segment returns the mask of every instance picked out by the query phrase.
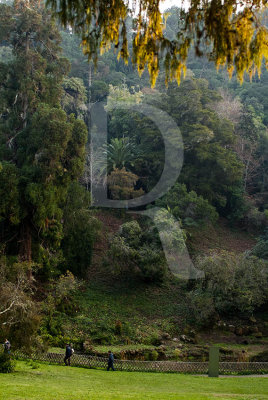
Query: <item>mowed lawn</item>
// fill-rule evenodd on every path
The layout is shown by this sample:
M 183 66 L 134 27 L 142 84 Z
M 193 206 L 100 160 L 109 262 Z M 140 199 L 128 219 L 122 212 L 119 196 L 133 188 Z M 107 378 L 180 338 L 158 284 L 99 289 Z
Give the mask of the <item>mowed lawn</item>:
M 18 362 L 15 373 L 9 374 L 0 374 L 0 400 L 7 400 L 86 400 L 124 400 L 130 399 L 141 400 L 146 399 L 173 400 L 177 399 L 193 400 L 197 399 L 204 400 L 218 399 L 225 400 L 229 399 L 244 400 L 248 399 L 255 400 L 261 400 L 268 399 L 268 377 L 235 377 L 213 378 L 175 374 L 116 372 L 111 372 L 70 367 L 39 364 L 38 369 L 34 369 L 28 364 L 24 362 Z

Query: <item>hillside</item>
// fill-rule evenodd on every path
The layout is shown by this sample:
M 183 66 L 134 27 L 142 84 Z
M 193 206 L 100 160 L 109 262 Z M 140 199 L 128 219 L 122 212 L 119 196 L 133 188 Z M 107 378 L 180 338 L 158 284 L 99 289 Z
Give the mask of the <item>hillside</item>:
M 0 343 L 8 337 L 14 349 L 46 350 L 50 347 L 62 348 L 71 341 L 77 350 L 101 354 L 110 346 L 116 347 L 116 356 L 146 359 L 205 359 L 210 342 L 219 345 L 225 358 L 239 360 L 244 345 L 247 349 L 245 357 L 266 359 L 264 347 L 267 343 L 268 264 L 268 72 L 264 65 L 258 64 L 261 74 L 242 79 L 243 71 L 253 71 L 252 62 L 259 63 L 265 53 L 265 27 L 255 26 L 260 36 L 250 31 L 253 20 L 247 12 L 244 17 L 248 24 L 246 34 L 235 18 L 230 35 L 237 23 L 237 40 L 231 40 L 218 30 L 211 44 L 221 43 L 216 59 L 220 63 L 227 59 L 229 68 L 217 70 L 210 56 L 203 57 L 199 47 L 203 45 L 198 16 L 197 46 L 189 39 L 178 50 L 175 38 L 183 39 L 178 23 L 184 12 L 174 6 L 164 17 L 158 11 L 158 2 L 147 0 L 144 15 L 151 4 L 157 15 L 157 27 L 150 41 L 131 45 L 126 53 L 127 42 L 134 33 L 131 27 L 139 23 L 120 1 L 122 14 L 110 25 L 115 15 L 113 7 L 104 7 L 106 0 L 89 2 L 101 20 L 93 18 L 97 34 L 78 35 L 82 25 L 73 31 L 69 24 L 91 20 L 90 12 L 83 20 L 84 8 L 73 18 L 73 4 L 81 5 L 79 1 L 68 1 L 61 15 L 65 20 L 65 27 L 59 25 L 43 2 L 32 0 L 0 0 Z M 158 50 L 150 48 L 157 36 L 168 59 L 160 60 Z M 123 42 L 111 44 L 122 32 L 113 30 L 122 23 Z M 233 60 L 239 41 L 243 39 L 242 54 Z M 223 43 L 234 44 L 230 54 L 225 54 Z M 96 65 L 87 58 L 93 48 Z M 219 6 L 228 25 L 225 9 L 227 3 Z M 233 61 L 236 68 L 232 78 L 228 77 Z M 100 44 L 103 25 L 107 35 Z M 85 56 L 80 46 L 87 46 Z M 137 40 L 147 38 L 142 33 Z M 123 58 L 117 59 L 117 49 Z M 103 44 L 107 52 L 100 51 Z
M 136 279 L 121 278 L 111 273 L 104 255 L 108 252 L 110 238 L 117 234 L 122 224 L 138 217 L 122 212 L 98 211 L 96 215 L 103 224 L 99 239 L 95 245 L 93 255 L 92 266 L 88 272 L 87 280 L 76 294 L 73 300 L 76 305 L 75 315 L 60 314 L 54 317 L 54 322 L 58 329 L 56 337 L 50 337 L 51 345 L 63 347 L 66 341 L 72 341 L 77 349 L 89 352 L 91 354 L 104 355 L 111 346 L 116 356 L 120 358 L 128 358 L 149 359 L 154 356 L 160 359 L 193 359 L 202 360 L 207 358 L 209 344 L 218 344 L 222 350 L 222 358 L 229 360 L 239 360 L 242 349 L 246 349 L 248 356 L 252 358 L 264 352 L 267 345 L 265 337 L 268 327 L 268 320 L 262 311 L 258 319 L 246 320 L 236 315 L 228 316 L 219 323 L 209 323 L 207 328 L 197 326 L 191 312 L 189 298 L 185 297 L 185 291 L 192 283 L 177 280 L 170 277 L 165 283 L 157 285 L 144 283 Z M 206 254 L 223 250 L 240 253 L 250 249 L 255 244 L 254 235 L 229 227 L 227 221 L 222 219 L 217 226 L 192 233 L 191 238 L 191 243 L 195 253 Z
M 231 227 L 230 222 L 223 218 L 220 218 L 216 225 L 213 225 L 208 228 L 197 231 L 191 232 L 190 242 L 192 246 L 194 252 L 207 255 L 211 252 L 215 252 L 219 251 L 224 250 L 236 253 L 242 253 L 252 249 L 256 243 L 256 235 L 248 232 L 238 227 Z

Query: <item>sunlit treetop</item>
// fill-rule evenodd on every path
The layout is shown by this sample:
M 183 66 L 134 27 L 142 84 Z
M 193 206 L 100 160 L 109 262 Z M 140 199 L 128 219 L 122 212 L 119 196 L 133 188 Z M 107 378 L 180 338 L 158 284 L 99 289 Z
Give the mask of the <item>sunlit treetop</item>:
M 235 69 L 237 76 L 242 83 L 245 72 L 251 76 L 261 69 L 261 65 L 264 58 L 267 66 L 268 52 L 268 31 L 263 17 L 267 4 L 267 0 L 191 0 L 187 3 L 189 7 L 185 10 L 181 9 L 178 19 L 178 30 L 175 40 L 169 40 L 165 35 L 165 17 L 160 10 L 160 0 L 133 0 L 131 5 L 125 0 L 47 0 L 47 4 L 57 14 L 64 26 L 70 26 L 81 36 L 84 53 L 91 59 L 97 60 L 98 53 L 110 48 L 113 43 L 119 55 L 127 62 L 129 58 L 128 45 L 127 18 L 131 13 L 133 17 L 133 61 L 141 75 L 147 66 L 153 87 L 158 76 L 161 59 L 163 61 L 166 73 L 166 82 L 176 79 L 179 84 L 182 72 L 186 71 L 186 62 L 190 47 L 194 46 L 197 56 L 206 55 L 209 59 L 214 61 L 217 67 L 226 66 L 230 77 Z

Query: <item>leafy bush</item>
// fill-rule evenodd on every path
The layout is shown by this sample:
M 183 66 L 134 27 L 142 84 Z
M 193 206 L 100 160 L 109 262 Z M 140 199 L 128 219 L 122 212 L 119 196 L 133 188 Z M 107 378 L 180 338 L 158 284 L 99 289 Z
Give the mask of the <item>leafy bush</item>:
M 213 326 L 217 318 L 217 314 L 213 296 L 209 293 L 205 292 L 200 288 L 189 293 L 187 297 L 189 304 L 190 311 L 189 309 L 189 314 L 192 318 L 194 323 L 201 327 L 209 327 Z
M 157 360 L 159 355 L 157 351 L 155 350 L 154 349 L 151 353 L 151 359 L 152 361 L 156 361 Z
M 177 183 L 167 194 L 160 199 L 155 202 L 158 207 L 164 207 L 169 208 L 174 216 L 178 219 L 182 220 L 183 226 L 197 226 L 207 222 L 216 222 L 218 215 L 214 207 L 209 204 L 208 200 L 204 199 L 202 196 L 198 196 L 196 192 L 194 191 L 187 192 L 186 185 Z
M 0 353 L 0 373 L 10 373 L 14 371 L 15 367 L 15 362 L 9 354 L 5 353 Z
M 267 226 L 268 219 L 266 213 L 264 212 L 259 211 L 258 208 L 254 207 L 255 206 L 250 206 L 248 211 L 245 217 L 245 222 L 249 230 L 250 229 L 255 229 L 259 230 L 265 228 L 263 227 Z
M 114 335 L 107 333 L 109 332 L 105 333 L 100 332 L 92 335 L 91 336 L 92 341 L 100 345 L 111 345 L 115 343 L 116 343 L 116 338 Z
M 263 259 L 268 260 L 268 230 L 267 228 L 265 234 L 261 236 L 258 240 L 257 244 L 255 246 L 252 251 L 252 254 L 258 257 Z
M 141 227 L 137 221 L 131 221 L 122 225 L 121 232 L 117 235 L 113 237 L 110 243 L 109 257 L 112 261 L 112 269 L 113 273 L 118 275 L 133 276 L 139 277 L 143 280 L 151 282 L 162 282 L 164 279 L 167 271 L 166 264 L 163 252 L 159 251 L 159 247 L 161 244 L 155 235 L 151 235 L 151 232 L 147 230 L 142 231 Z
M 227 314 L 239 312 L 241 315 L 249 316 L 259 307 L 266 303 L 268 299 L 268 289 L 267 262 L 254 256 L 249 256 L 242 254 L 238 255 L 223 250 L 220 254 L 214 254 L 198 260 L 199 269 L 203 270 L 205 274 L 204 279 L 197 281 L 194 289 L 189 294 L 189 298 L 196 321 L 202 326 L 217 317 L 217 314 Z
M 154 350 L 150 352 L 146 352 L 145 355 L 145 360 L 148 361 L 156 361 L 158 359 L 159 355 L 157 351 L 155 350 Z
M 144 343 L 148 345 L 152 345 L 157 347 L 161 345 L 162 341 L 158 334 L 157 333 L 153 333 L 149 336 L 148 336 L 144 342 Z

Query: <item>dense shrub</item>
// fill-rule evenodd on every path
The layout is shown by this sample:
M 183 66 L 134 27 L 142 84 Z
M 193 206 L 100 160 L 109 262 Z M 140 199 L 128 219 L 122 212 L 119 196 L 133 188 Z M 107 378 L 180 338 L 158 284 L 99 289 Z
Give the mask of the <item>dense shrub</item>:
M 258 210 L 259 209 L 251 205 L 248 210 L 245 216 L 245 223 L 249 231 L 250 230 L 259 230 L 264 229 L 266 225 L 267 227 L 268 218 L 266 212 L 262 212 Z
M 198 196 L 195 191 L 187 191 L 186 185 L 177 183 L 167 194 L 160 199 L 156 201 L 156 205 L 160 207 L 165 207 L 170 209 L 172 213 L 176 218 L 181 220 L 184 226 L 197 226 L 207 222 L 211 222 L 213 223 L 218 219 L 218 215 L 214 207 L 205 199 L 201 196 Z
M 158 334 L 156 333 L 152 333 L 146 340 L 146 342 L 148 345 L 159 346 L 161 345 L 162 341 Z
M 131 221 L 122 225 L 121 232 L 112 238 L 110 243 L 109 258 L 112 261 L 111 266 L 113 274 L 130 277 L 135 276 L 149 282 L 162 282 L 164 279 L 167 271 L 165 258 L 163 252 L 158 249 L 162 247 L 158 237 L 147 230 L 143 230 L 137 221 Z
M 265 234 L 261 236 L 258 240 L 257 244 L 255 246 L 252 251 L 252 254 L 258 257 L 263 259 L 268 260 L 268 229 L 266 229 Z
M 239 311 L 240 315 L 249 316 L 259 307 L 268 302 L 268 293 L 267 262 L 254 256 L 248 256 L 243 254 L 239 255 L 225 251 L 220 252 L 222 253 L 208 256 L 198 260 L 198 268 L 204 271 L 206 277 L 196 282 L 194 289 L 188 294 L 192 309 L 193 314 L 197 322 L 201 325 L 211 324 L 218 314 L 222 315 L 226 314 L 230 315 Z
M 157 351 L 156 350 L 152 350 L 154 351 L 148 352 L 145 354 L 145 360 L 148 361 L 156 361 L 158 359 L 159 355 Z
M 191 292 L 187 295 L 190 310 L 189 313 L 190 318 L 192 318 L 193 322 L 200 327 L 209 327 L 213 326 L 218 316 L 216 309 L 214 299 L 210 292 L 209 294 L 205 292 L 200 288 Z
M 0 353 L 0 373 L 10 373 L 14 371 L 15 367 L 15 362 L 9 354 L 5 353 Z

